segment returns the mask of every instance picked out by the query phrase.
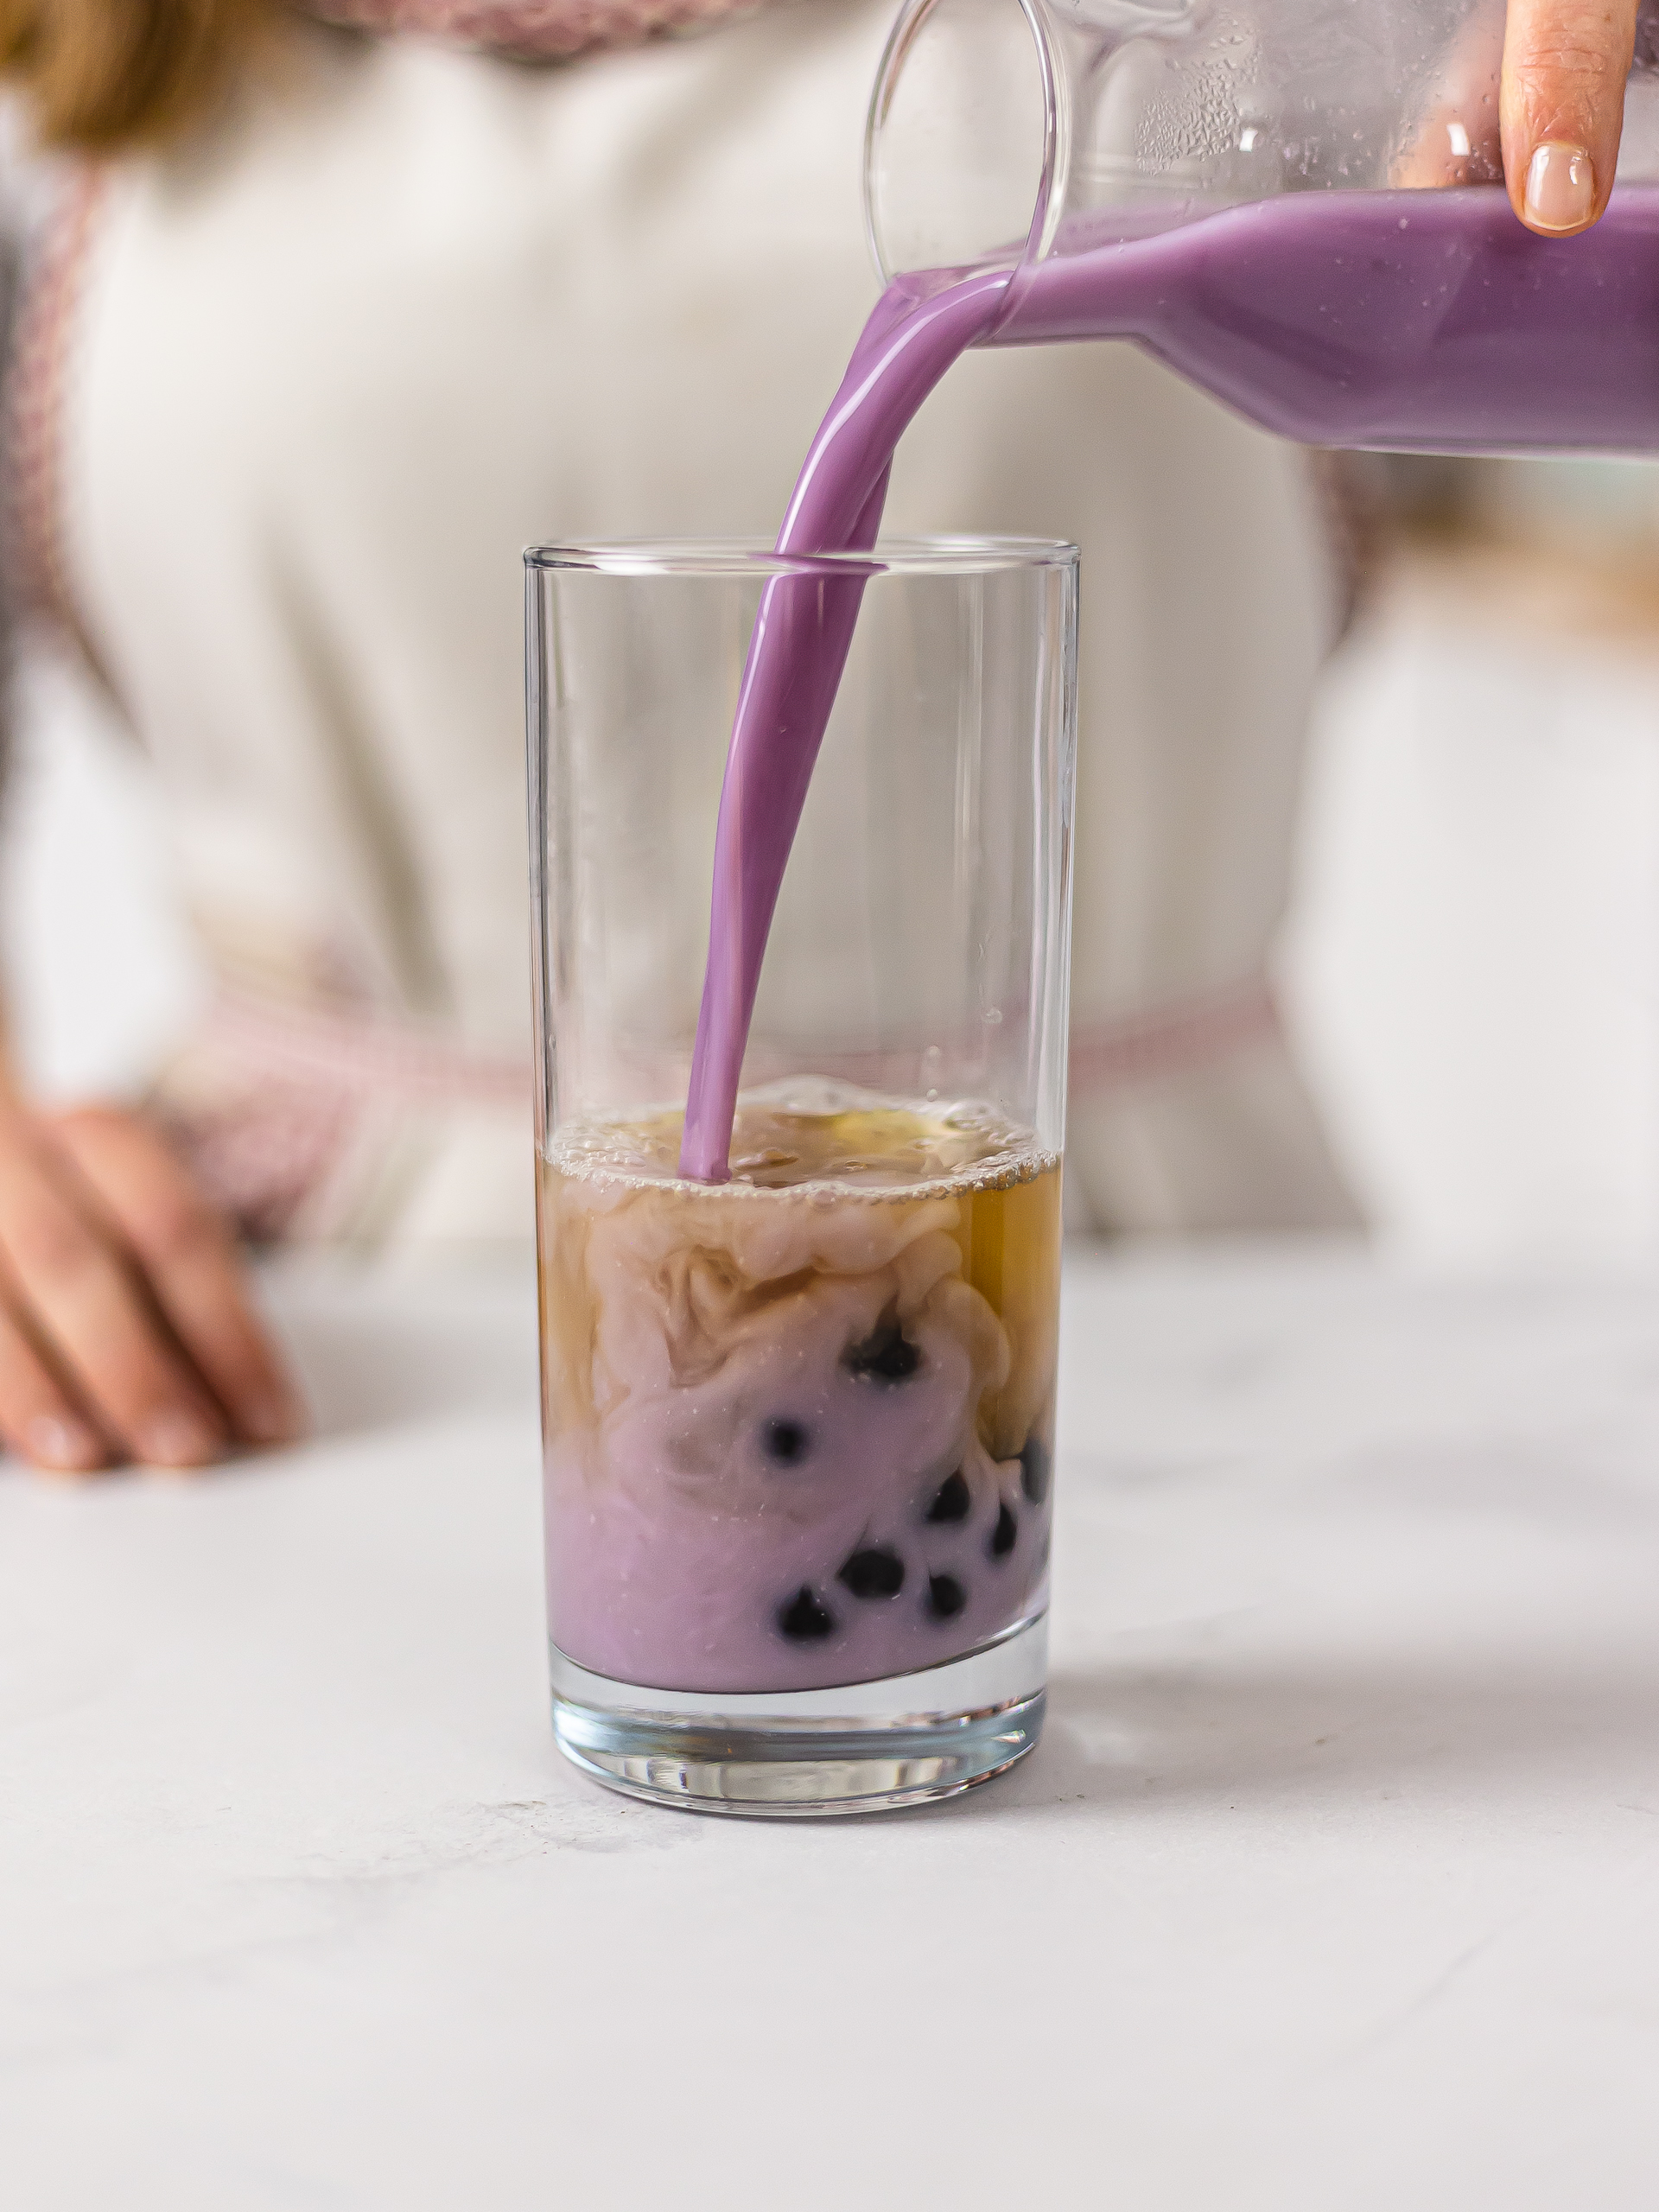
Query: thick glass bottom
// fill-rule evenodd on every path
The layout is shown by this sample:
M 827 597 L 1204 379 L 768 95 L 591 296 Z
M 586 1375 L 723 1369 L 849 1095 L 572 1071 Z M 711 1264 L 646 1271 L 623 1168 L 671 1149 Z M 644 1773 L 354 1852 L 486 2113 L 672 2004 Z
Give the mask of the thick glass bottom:
M 613 1681 L 579 1668 L 555 1647 L 551 1650 L 554 1730 L 560 1748 L 575 1764 L 609 1787 L 646 1800 L 705 1812 L 765 1817 L 818 1817 L 890 1810 L 957 1796 L 1005 1771 L 1037 1745 L 1044 1719 L 1047 1620 L 1041 1615 L 964 1658 L 907 1675 L 838 1688 L 771 1695 L 692 1695 Z

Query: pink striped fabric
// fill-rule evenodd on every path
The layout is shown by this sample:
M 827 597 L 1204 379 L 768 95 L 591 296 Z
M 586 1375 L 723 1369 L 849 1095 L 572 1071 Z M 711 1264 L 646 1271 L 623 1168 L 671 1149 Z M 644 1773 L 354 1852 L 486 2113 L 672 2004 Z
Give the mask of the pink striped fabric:
M 325 21 L 372 32 L 419 32 L 471 47 L 519 56 L 559 58 L 601 47 L 635 44 L 658 34 L 688 29 L 755 10 L 759 0 L 308 0 L 308 12 Z
M 3 541 L 14 591 L 24 609 L 62 626 L 95 673 L 102 675 L 76 613 L 61 537 L 60 462 L 61 410 L 82 276 L 104 194 L 105 172 L 94 164 L 71 171 L 60 193 L 24 292 L 16 325 L 3 423 L 7 462 Z

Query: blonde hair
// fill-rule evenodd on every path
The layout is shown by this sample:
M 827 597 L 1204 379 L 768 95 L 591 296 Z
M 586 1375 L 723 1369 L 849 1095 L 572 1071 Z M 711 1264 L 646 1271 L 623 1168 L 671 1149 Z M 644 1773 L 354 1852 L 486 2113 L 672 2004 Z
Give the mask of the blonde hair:
M 276 0 L 0 0 L 0 72 L 22 86 L 41 141 L 51 146 L 101 155 L 164 141 L 186 128 L 212 105 L 273 10 Z

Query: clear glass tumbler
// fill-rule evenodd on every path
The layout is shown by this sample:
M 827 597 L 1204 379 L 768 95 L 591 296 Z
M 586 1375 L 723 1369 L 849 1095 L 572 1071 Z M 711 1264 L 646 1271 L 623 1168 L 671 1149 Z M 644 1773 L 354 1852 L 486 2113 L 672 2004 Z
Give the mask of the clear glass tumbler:
M 634 1795 L 710 1810 L 784 1815 L 869 1811 L 955 1794 L 1005 1769 L 1036 1744 L 1044 1706 L 1065 1075 L 1077 604 L 1076 550 L 1044 542 L 954 540 L 883 544 L 872 555 L 790 559 L 745 544 L 683 543 L 534 548 L 527 556 L 529 721 L 539 1084 L 538 1171 L 547 1560 L 555 1732 L 578 1766 Z M 715 817 L 741 679 L 762 590 L 773 578 L 824 603 L 859 594 L 852 643 L 772 921 L 744 1065 L 727 1183 L 682 1179 L 679 1148 L 709 937 Z

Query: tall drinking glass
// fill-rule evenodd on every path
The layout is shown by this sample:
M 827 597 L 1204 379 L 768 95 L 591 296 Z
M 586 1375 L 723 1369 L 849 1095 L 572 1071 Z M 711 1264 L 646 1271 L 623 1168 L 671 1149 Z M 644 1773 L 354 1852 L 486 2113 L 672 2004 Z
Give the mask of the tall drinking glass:
M 535 548 L 526 556 L 547 1567 L 555 1731 L 565 1754 L 602 1781 L 639 1796 L 716 1811 L 798 1815 L 874 1810 L 951 1795 L 1001 1771 L 1035 1745 L 1043 1717 L 1058 1293 L 1074 742 L 1077 552 L 1046 542 L 957 540 L 884 544 L 869 555 L 796 559 L 729 543 Z M 795 594 L 857 599 L 851 646 L 770 928 L 724 1184 L 682 1178 L 680 1139 L 709 936 L 715 819 L 739 688 L 763 590 L 776 579 Z

